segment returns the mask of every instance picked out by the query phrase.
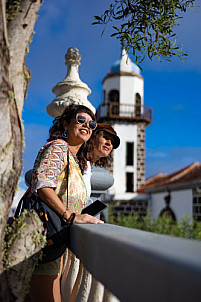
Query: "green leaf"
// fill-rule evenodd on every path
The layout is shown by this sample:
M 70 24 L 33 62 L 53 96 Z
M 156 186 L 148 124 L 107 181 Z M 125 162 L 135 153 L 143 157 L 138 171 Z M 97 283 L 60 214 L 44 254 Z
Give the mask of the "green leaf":
M 103 21 L 101 17 L 97 16 L 94 16 L 95 19 L 101 21 Z
M 101 16 L 95 16 L 96 21 L 92 24 L 102 24 L 106 25 L 109 21 L 113 22 L 113 29 L 116 31 L 109 36 L 115 37 L 121 41 L 126 40 L 125 48 L 127 52 L 131 48 L 135 54 L 135 50 L 141 54 L 142 54 L 142 58 L 137 58 L 138 61 L 146 56 L 148 56 L 150 60 L 155 56 L 161 61 L 166 60 L 170 61 L 173 56 L 177 56 L 180 59 L 184 58 L 186 54 L 182 53 L 182 47 L 176 40 L 172 42 L 172 38 L 176 37 L 175 27 L 180 25 L 180 20 L 184 19 L 181 13 L 185 14 L 188 10 L 194 6 L 196 0 L 169 0 L 165 1 L 159 0 L 154 1 L 152 0 L 113 0 L 106 11 Z
M 112 27 L 117 30 L 118 32 L 119 30 L 120 29 L 115 26 Z
M 118 35 L 118 33 L 114 33 L 110 35 L 112 37 Z

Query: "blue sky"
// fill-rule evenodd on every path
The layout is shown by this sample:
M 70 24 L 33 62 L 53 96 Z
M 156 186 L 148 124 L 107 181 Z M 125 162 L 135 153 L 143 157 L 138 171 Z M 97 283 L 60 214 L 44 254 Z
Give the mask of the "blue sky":
M 22 115 L 25 128 L 25 146 L 23 158 L 23 172 L 20 186 L 23 186 L 24 173 L 32 167 L 39 148 L 45 143 L 48 136 L 48 131 L 53 119 L 46 112 L 46 107 L 55 97 L 51 89 L 66 76 L 66 67 L 64 63 L 64 57 L 68 47 L 78 47 L 82 58 L 79 70 L 81 80 L 89 86 L 92 92 L 88 98 L 97 109 L 102 99 L 102 80 L 108 72 L 111 66 L 120 56 L 120 46 L 118 40 L 109 37 L 110 27 L 106 28 L 105 34 L 101 38 L 102 26 L 92 26 L 93 16 L 102 13 L 108 4 L 108 1 L 77 0 L 73 1 L 65 0 L 46 0 L 42 5 L 36 25 L 32 43 L 30 45 L 30 51 L 26 58 L 27 65 L 31 72 L 31 79 Z M 145 88 L 144 104 L 153 109 L 153 123 L 146 128 L 146 178 L 161 172 L 169 173 L 184 167 L 195 161 L 201 161 L 201 143 L 200 138 L 201 120 L 200 116 L 201 110 L 201 16 L 201 6 L 194 11 L 190 11 L 185 14 L 180 26 L 177 28 L 178 40 L 184 44 L 184 49 L 189 55 L 183 64 L 177 57 L 170 62 L 162 62 L 145 60 L 142 65 Z M 197 6 L 201 0 L 196 0 Z

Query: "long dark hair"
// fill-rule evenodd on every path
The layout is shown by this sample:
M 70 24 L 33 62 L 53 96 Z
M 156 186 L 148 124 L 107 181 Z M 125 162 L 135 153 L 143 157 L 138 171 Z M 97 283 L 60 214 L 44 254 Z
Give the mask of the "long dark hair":
M 87 161 L 90 161 L 91 163 L 92 157 L 91 159 L 90 154 L 93 154 L 94 148 L 94 143 L 99 136 L 100 135 L 100 131 L 95 129 L 92 133 L 91 138 L 85 143 L 82 146 L 79 150 L 77 154 L 77 159 L 78 157 L 79 164 L 82 174 L 83 174 L 87 167 Z M 96 166 L 103 167 L 105 168 L 108 167 L 108 166 L 112 160 L 112 152 L 106 157 L 102 157 L 97 161 L 93 164 Z
M 63 139 L 62 136 L 62 135 L 64 131 L 65 130 L 63 125 L 65 120 L 69 125 L 71 119 L 75 117 L 77 113 L 86 113 L 90 115 L 93 120 L 96 120 L 96 118 L 92 111 L 88 108 L 82 105 L 70 104 L 72 105 L 67 106 L 62 115 L 54 119 L 52 127 L 49 130 L 49 137 L 47 140 L 48 142 L 57 139 Z

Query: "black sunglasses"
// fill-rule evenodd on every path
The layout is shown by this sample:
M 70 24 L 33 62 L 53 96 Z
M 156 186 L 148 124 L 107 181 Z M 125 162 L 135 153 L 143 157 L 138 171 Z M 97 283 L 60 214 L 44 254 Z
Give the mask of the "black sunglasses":
M 80 124 L 86 124 L 84 123 L 88 122 L 89 127 L 91 130 L 95 130 L 97 126 L 97 123 L 93 120 L 87 120 L 85 116 L 81 115 L 77 115 L 76 118 L 77 123 Z
M 112 145 L 114 145 L 114 138 L 110 136 L 106 135 L 108 134 L 103 134 L 103 138 L 106 140 L 110 140 Z

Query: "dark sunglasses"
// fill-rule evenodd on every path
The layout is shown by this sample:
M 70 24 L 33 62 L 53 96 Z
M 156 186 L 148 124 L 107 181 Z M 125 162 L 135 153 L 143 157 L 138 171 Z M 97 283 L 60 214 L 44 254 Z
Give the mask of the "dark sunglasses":
M 77 115 L 76 118 L 77 123 L 83 125 L 81 124 L 86 124 L 84 123 L 88 122 L 89 127 L 91 130 L 95 130 L 97 126 L 97 123 L 95 121 L 91 120 L 87 120 L 85 116 L 81 115 Z
M 105 134 L 104 136 L 103 134 L 103 138 L 106 140 L 110 140 L 112 145 L 114 145 L 114 138 Z

